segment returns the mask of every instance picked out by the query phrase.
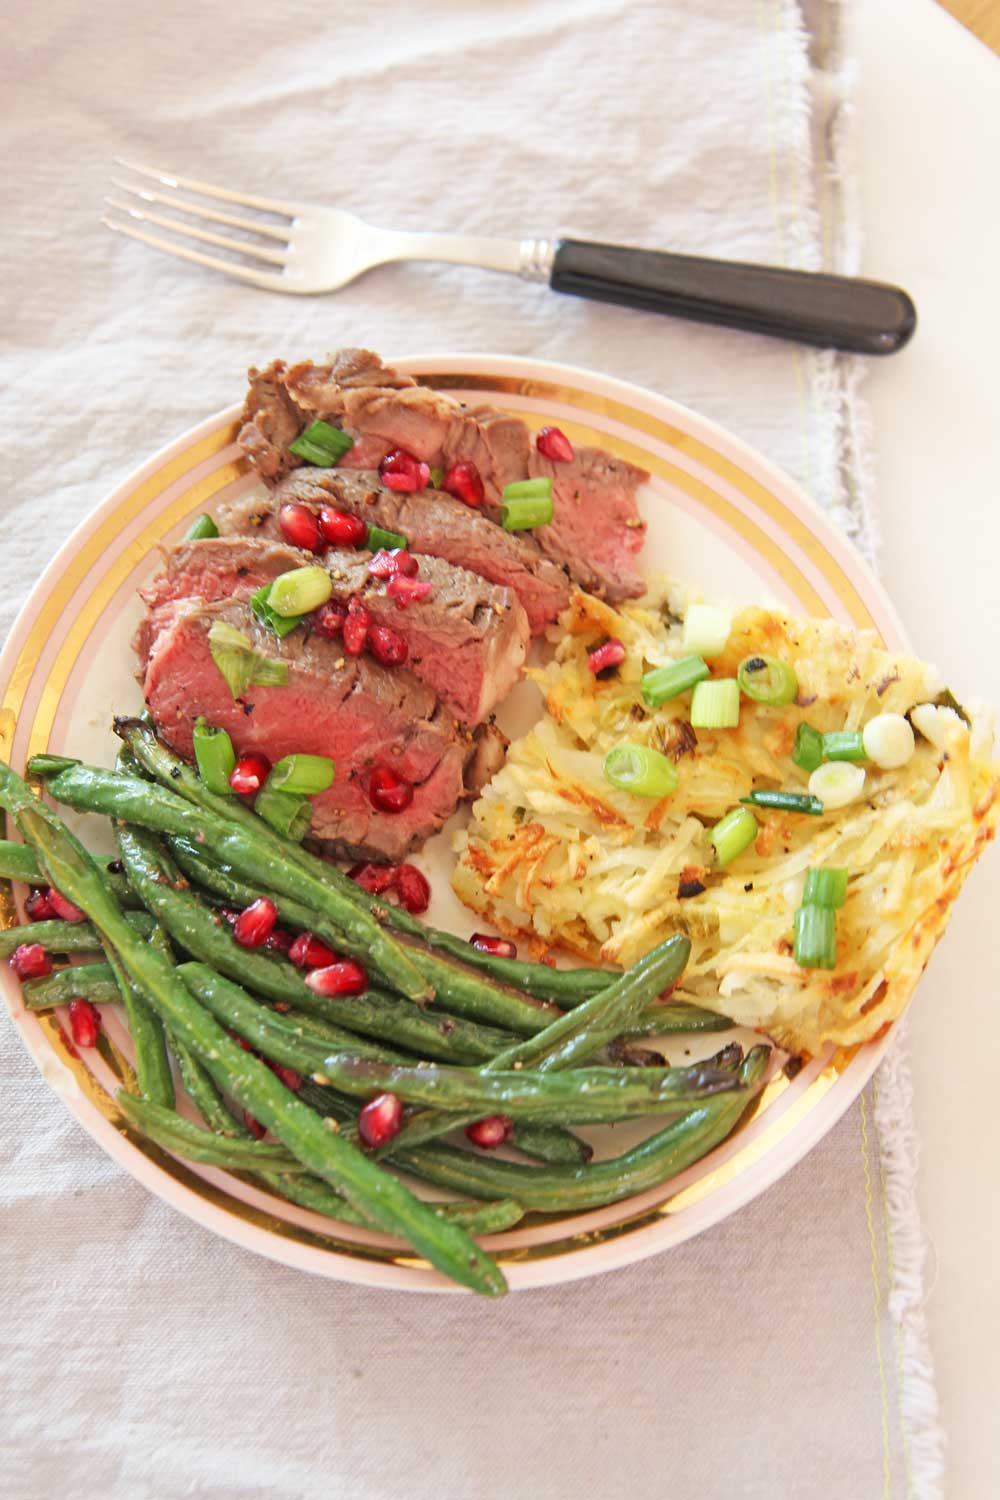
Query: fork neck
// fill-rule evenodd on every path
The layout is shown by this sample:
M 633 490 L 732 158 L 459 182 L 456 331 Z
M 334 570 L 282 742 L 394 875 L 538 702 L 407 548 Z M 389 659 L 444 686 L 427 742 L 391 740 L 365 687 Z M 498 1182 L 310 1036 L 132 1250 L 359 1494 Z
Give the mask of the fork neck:
M 539 239 L 512 240 L 490 237 L 443 234 L 392 232 L 386 247 L 385 260 L 420 260 L 455 263 L 519 275 L 522 279 L 547 283 L 550 277 L 556 245 L 551 241 Z

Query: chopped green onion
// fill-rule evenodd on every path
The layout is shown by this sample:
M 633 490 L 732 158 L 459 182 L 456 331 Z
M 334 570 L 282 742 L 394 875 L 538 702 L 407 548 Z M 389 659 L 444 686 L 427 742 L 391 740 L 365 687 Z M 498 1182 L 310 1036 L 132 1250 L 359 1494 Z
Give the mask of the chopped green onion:
M 445 471 L 440 467 L 431 467 L 429 477 L 429 486 L 435 489 L 440 489 L 443 483 Z
M 911 759 L 915 751 L 915 740 L 912 726 L 903 715 L 888 712 L 876 715 L 865 724 L 862 733 L 863 746 L 867 757 L 880 769 L 888 770 L 901 768 Z
M 809 794 L 765 789 L 755 789 L 745 797 L 740 799 L 742 803 L 759 806 L 764 808 L 819 816 L 824 812 L 823 804 L 818 798 Z
M 834 909 L 842 907 L 846 900 L 848 877 L 848 870 L 844 868 L 818 868 L 807 871 L 803 895 L 803 903 Z
M 794 920 L 794 960 L 800 967 L 832 970 L 836 965 L 836 927 L 834 911 L 828 907 L 810 903 L 801 906 L 796 913 Z
M 792 754 L 792 761 L 803 770 L 811 772 L 821 765 L 823 760 L 823 734 L 803 721 L 797 728 Z
M 333 783 L 335 770 L 334 761 L 327 757 L 302 753 L 285 756 L 273 766 L 265 784 L 271 791 L 280 790 L 289 793 L 312 795 L 325 791 Z
M 866 776 L 864 768 L 858 765 L 839 761 L 834 761 L 822 765 L 811 773 L 808 784 L 810 792 L 819 798 L 823 805 L 824 813 L 849 805 L 860 796 L 864 788 Z
M 504 487 L 501 499 L 501 523 L 504 529 L 511 531 L 533 529 L 551 522 L 553 515 L 552 483 L 551 478 L 545 477 L 510 483 Z
M 648 746 L 627 742 L 613 748 L 605 757 L 603 768 L 606 779 L 616 788 L 644 797 L 659 798 L 672 794 L 679 786 L 679 778 L 673 763 L 660 752 Z
M 299 626 L 304 616 L 282 617 L 270 606 L 269 601 L 272 584 L 269 583 L 250 596 L 249 603 L 256 618 L 271 629 L 282 639 Z
M 689 606 L 684 618 L 682 645 L 685 651 L 710 660 L 722 654 L 728 641 L 732 626 L 731 616 L 729 612 L 710 605 L 696 603 Z
M 691 656 L 645 673 L 641 679 L 640 686 L 643 699 L 649 708 L 655 708 L 685 692 L 710 675 L 710 669 L 699 656 Z
M 306 566 L 279 575 L 271 584 L 267 602 L 269 608 L 284 618 L 299 617 L 318 608 L 329 600 L 333 591 L 330 575 L 324 568 L 317 566 Z
M 273 790 L 265 783 L 255 798 L 254 810 L 276 831 L 298 842 L 302 840 L 310 826 L 312 814 L 311 805 L 306 797 L 281 790 Z
M 250 685 L 268 686 L 287 684 L 288 663 L 263 656 L 255 650 L 249 638 L 235 627 L 219 619 L 211 626 L 208 637 L 210 650 L 214 662 L 226 681 L 234 699 L 239 698 Z
M 236 757 L 229 734 L 222 728 L 211 726 L 203 716 L 197 718 L 193 733 L 193 743 L 198 773 L 207 790 L 218 795 L 232 795 L 229 778 L 236 764 Z
M 854 731 L 839 731 L 824 734 L 822 738 L 823 744 L 823 757 L 825 761 L 839 761 L 858 762 L 866 759 L 862 733 Z
M 753 700 L 767 705 L 780 706 L 792 702 L 798 694 L 798 682 L 794 670 L 784 662 L 771 656 L 754 655 L 744 659 L 738 668 L 737 679 L 743 693 Z
M 322 467 L 333 467 L 354 445 L 354 439 L 340 429 L 320 419 L 310 424 L 289 447 L 290 452 L 305 459 L 309 464 Z
M 213 518 L 206 513 L 198 517 L 185 534 L 185 540 L 213 539 L 219 537 L 219 530 Z
M 755 839 L 759 830 L 756 820 L 749 809 L 741 806 L 731 810 L 709 831 L 709 839 L 715 849 L 717 860 L 720 865 L 726 865 L 745 850 Z
M 366 545 L 369 551 L 407 549 L 409 545 L 408 540 L 404 535 L 392 532 L 373 525 L 369 525 Z
M 692 694 L 690 720 L 692 727 L 711 730 L 738 727 L 740 710 L 740 699 L 739 686 L 736 679 L 720 678 L 697 683 Z

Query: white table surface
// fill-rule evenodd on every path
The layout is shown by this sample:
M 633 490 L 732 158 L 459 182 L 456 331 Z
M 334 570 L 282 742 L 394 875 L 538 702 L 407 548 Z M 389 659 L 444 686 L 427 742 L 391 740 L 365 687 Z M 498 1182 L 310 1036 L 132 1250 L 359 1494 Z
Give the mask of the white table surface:
M 883 529 L 882 574 L 918 652 L 945 669 L 956 690 L 1000 702 L 1000 421 L 997 416 L 995 363 L 1000 345 L 1000 224 L 996 175 L 1000 152 L 1000 60 L 929 0 L 868 0 L 855 19 L 862 78 L 865 273 L 902 282 L 917 301 L 920 327 L 909 348 L 897 358 L 874 362 L 867 387 L 876 432 L 877 490 Z M 1000 1280 L 995 1273 L 1000 1224 L 996 1076 L 992 1047 L 1000 985 L 997 974 L 1000 855 L 991 849 L 971 880 L 921 987 L 910 1024 L 917 1124 L 921 1143 L 920 1206 L 931 1244 L 928 1272 L 930 1330 L 948 1445 L 948 1500 L 975 1500 L 1000 1493 L 1000 1451 L 995 1424 L 1000 1395 Z

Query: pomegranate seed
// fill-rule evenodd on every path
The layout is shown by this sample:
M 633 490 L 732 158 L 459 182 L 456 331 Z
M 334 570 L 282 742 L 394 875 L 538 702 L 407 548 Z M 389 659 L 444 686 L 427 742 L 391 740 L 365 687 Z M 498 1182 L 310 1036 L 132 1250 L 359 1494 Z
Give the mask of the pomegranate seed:
M 73 998 L 69 1004 L 70 1027 L 74 1043 L 79 1047 L 88 1048 L 95 1046 L 101 1027 L 100 1014 L 92 1003 L 83 998 Z
M 483 481 L 477 467 L 471 462 L 464 461 L 453 464 L 447 471 L 441 484 L 444 491 L 463 501 L 468 507 L 477 508 L 482 504 L 485 494 Z
M 266 898 L 259 898 L 239 914 L 233 927 L 233 938 L 241 946 L 250 950 L 263 946 L 271 934 L 277 921 L 277 910 L 273 902 Z
M 237 793 L 254 795 L 260 790 L 267 778 L 271 769 L 271 762 L 261 754 L 252 752 L 242 756 L 238 759 L 229 779 L 230 786 Z
M 497 957 L 513 959 L 517 957 L 516 945 L 510 940 L 495 936 L 475 932 L 469 939 L 470 945 L 479 950 Z
M 228 1034 L 231 1040 L 239 1046 L 243 1050 L 254 1055 L 257 1055 L 249 1042 L 231 1030 Z
M 343 637 L 345 653 L 350 656 L 359 656 L 364 648 L 370 624 L 370 614 L 360 601 L 355 598 L 350 601 L 343 625 Z
M 313 633 L 325 640 L 332 640 L 341 634 L 348 611 L 346 606 L 338 601 L 330 600 L 310 616 L 310 622 Z
M 28 979 L 46 976 L 52 972 L 53 964 L 50 955 L 40 943 L 20 944 L 14 951 L 9 961 L 11 967 L 20 979 Z
M 391 550 L 381 550 L 375 554 L 368 565 L 368 572 L 373 577 L 381 579 L 393 578 L 400 575 L 415 576 L 418 570 L 417 559 L 406 548 L 396 548 Z
M 397 609 L 403 609 L 413 602 L 419 602 L 428 596 L 432 591 L 433 586 L 431 582 L 406 576 L 399 575 L 392 578 L 387 585 L 387 595 L 395 600 Z
M 388 667 L 401 665 L 406 662 L 408 655 L 408 644 L 404 637 L 390 627 L 375 624 L 371 626 L 368 637 L 368 643 L 372 656 L 382 665 Z
M 293 941 L 292 933 L 280 928 L 275 928 L 267 938 L 264 945 L 268 950 L 282 954 L 286 954 L 290 951 Z
M 471 1142 L 482 1149 L 491 1150 L 503 1144 L 513 1133 L 513 1123 L 510 1117 L 503 1115 L 497 1115 L 479 1120 L 466 1127 L 465 1134 Z
M 381 812 L 395 814 L 403 811 L 411 805 L 413 798 L 413 786 L 389 768 L 378 768 L 372 774 L 369 785 L 369 798 L 373 806 Z
M 297 503 L 289 503 L 281 507 L 278 516 L 278 525 L 283 537 L 288 543 L 306 551 L 315 552 L 320 548 L 322 538 L 320 526 L 314 513 L 304 505 Z
M 291 962 L 301 968 L 320 968 L 330 966 L 337 962 L 337 954 L 311 932 L 306 931 L 298 935 L 288 951 Z
M 389 453 L 380 463 L 379 472 L 384 484 L 393 490 L 405 492 L 413 492 L 424 488 L 428 485 L 430 477 L 430 466 L 400 448 Z
M 47 892 L 48 901 L 56 917 L 64 921 L 74 923 L 86 921 L 86 914 L 62 895 L 54 887 L 50 887 Z
M 426 878 L 418 868 L 410 864 L 402 864 L 396 869 L 394 885 L 401 905 L 411 914 L 418 915 L 426 911 L 430 902 L 431 888 Z
M 383 1145 L 397 1135 L 402 1125 L 403 1105 L 398 1096 L 388 1092 L 376 1096 L 363 1106 L 358 1117 L 358 1132 L 364 1144 L 373 1149 Z
M 367 863 L 355 865 L 348 872 L 348 878 L 354 881 L 371 894 L 383 894 L 395 884 L 396 866 Z
M 32 921 L 54 920 L 56 915 L 55 909 L 50 900 L 48 890 L 36 889 L 31 891 L 25 903 L 25 912 Z
M 324 539 L 333 545 L 345 547 L 360 547 L 366 542 L 368 529 L 366 522 L 360 518 L 332 507 L 323 506 L 319 514 L 318 528 Z
M 609 669 L 615 668 L 623 662 L 627 653 L 622 642 L 616 639 L 611 639 L 588 653 L 588 669 L 597 677 Z
M 244 1123 L 254 1137 L 259 1140 L 265 1136 L 266 1132 L 266 1127 L 260 1123 L 257 1119 L 248 1112 L 244 1111 Z
M 571 462 L 574 457 L 574 450 L 570 441 L 558 427 L 544 427 L 539 431 L 536 441 L 537 449 L 542 455 L 555 462 Z
M 327 966 L 310 970 L 305 977 L 306 984 L 317 994 L 328 997 L 359 994 L 368 988 L 368 980 L 366 972 L 354 959 L 341 959 Z
M 303 1076 L 290 1067 L 266 1060 L 269 1068 L 291 1091 L 298 1092 L 303 1086 Z

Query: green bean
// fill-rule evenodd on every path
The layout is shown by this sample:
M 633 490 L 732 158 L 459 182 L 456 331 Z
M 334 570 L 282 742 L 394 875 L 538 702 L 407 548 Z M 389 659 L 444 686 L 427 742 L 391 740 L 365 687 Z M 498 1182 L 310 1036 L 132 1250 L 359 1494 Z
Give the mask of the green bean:
M 104 952 L 125 1010 L 135 1056 L 135 1069 L 141 1096 L 152 1105 L 172 1108 L 175 1101 L 174 1084 L 167 1051 L 163 1022 L 147 1002 L 138 983 L 131 979 L 110 942 L 104 940 Z
M 383 1092 L 395 1093 L 405 1104 L 462 1112 L 477 1111 L 481 1117 L 501 1113 L 512 1118 L 569 1124 L 597 1124 L 678 1111 L 699 1100 L 736 1087 L 734 1074 L 697 1065 L 681 1068 L 586 1068 L 551 1073 L 480 1071 L 443 1066 L 392 1066 L 342 1053 L 328 1056 L 321 1070 L 333 1088 L 348 1095 L 364 1097 Z
M 249 809 L 210 792 L 194 770 L 159 740 L 150 724 L 134 719 L 118 719 L 114 727 L 143 769 L 165 786 L 186 797 L 205 810 L 229 820 L 259 838 L 266 838 L 270 846 L 358 909 L 433 948 L 440 948 L 474 970 L 480 970 L 513 990 L 569 1005 L 604 988 L 613 976 L 594 969 L 556 971 L 547 966 L 500 959 L 471 948 L 455 935 L 427 927 L 405 911 L 379 902 L 334 867 L 268 827 Z
M 0 959 L 9 958 L 19 945 L 39 943 L 48 953 L 69 954 L 88 952 L 100 953 L 102 949 L 100 937 L 93 926 L 86 922 L 69 922 L 53 919 L 0 930 Z M 128 912 L 125 917 L 137 931 L 146 936 L 152 932 L 153 922 L 144 913 Z
M 680 977 L 690 952 L 690 940 L 678 935 L 666 940 L 648 953 L 630 970 L 600 994 L 592 997 L 558 1019 L 543 1032 L 495 1057 L 485 1066 L 490 1072 L 523 1067 L 535 1067 L 542 1071 L 552 1071 L 576 1065 L 609 1043 L 628 1028 L 660 994 Z
M 49 882 L 80 908 L 115 949 L 162 1019 L 195 1053 L 224 1090 L 284 1143 L 302 1165 L 334 1186 L 387 1233 L 401 1236 L 443 1273 L 483 1294 L 500 1295 L 506 1287 L 500 1271 L 464 1230 L 437 1217 L 402 1184 L 329 1129 L 323 1121 L 292 1094 L 265 1064 L 242 1050 L 191 995 L 164 955 L 136 936 L 91 859 L 77 839 L 7 766 L 0 765 L 0 804 L 12 814 L 20 834 L 33 848 Z M 147 800 L 155 789 L 146 787 Z M 77 775 L 74 769 L 60 775 Z
M 176 1060 L 184 1088 L 210 1130 L 217 1134 L 234 1138 L 249 1137 L 250 1133 L 242 1122 L 237 1120 L 227 1106 L 213 1079 L 189 1047 L 175 1035 L 170 1034 L 170 1045 Z
M 74 998 L 84 998 L 96 1005 L 120 1002 L 120 997 L 114 974 L 108 963 L 90 963 L 64 968 L 44 977 L 23 982 L 22 995 L 26 1008 L 31 1011 L 41 1011 L 68 1004 Z
M 285 857 L 282 852 L 237 824 L 197 808 L 163 787 L 133 778 L 74 765 L 51 779 L 47 787 L 54 798 L 80 810 L 99 812 L 154 832 L 185 835 L 197 842 L 211 841 L 220 858 L 243 876 L 296 898 L 305 900 L 338 927 L 338 946 L 374 967 L 392 987 L 413 1000 L 431 999 L 431 989 L 400 944 L 382 932 L 376 921 Z
M 313 1016 L 331 1019 L 338 1027 L 402 1047 L 421 1057 L 456 1063 L 484 1061 L 517 1040 L 511 1033 L 464 1019 L 445 1015 L 432 1008 L 422 1009 L 378 990 L 371 990 L 358 996 L 312 997 L 322 1003 L 310 1006 Z
M 46 753 L 40 753 L 31 757 L 28 767 L 28 774 L 34 777 L 46 777 L 80 764 L 79 759 Z
M 473 1196 L 514 1196 L 529 1210 L 545 1212 L 578 1212 L 619 1201 L 665 1183 L 713 1149 L 731 1134 L 748 1107 L 748 1091 L 758 1089 L 771 1049 L 760 1045 L 750 1051 L 737 1076 L 747 1089 L 710 1097 L 636 1146 L 611 1159 L 574 1167 L 534 1168 L 444 1145 L 432 1145 L 392 1153 L 391 1160 L 414 1177 Z
M 0 877 L 17 881 L 30 886 L 44 886 L 46 882 L 40 873 L 36 859 L 28 846 L 14 841 L 0 840 Z M 121 901 L 130 904 L 127 883 L 119 871 L 111 867 L 117 865 L 116 856 L 93 856 L 96 864 L 104 869 L 109 884 Z
M 663 1001 L 657 998 L 642 1012 L 635 1030 L 629 1028 L 625 1035 L 666 1035 L 680 1033 L 701 1033 L 721 1031 L 732 1029 L 734 1023 L 728 1017 L 685 1001 L 677 1000 Z

